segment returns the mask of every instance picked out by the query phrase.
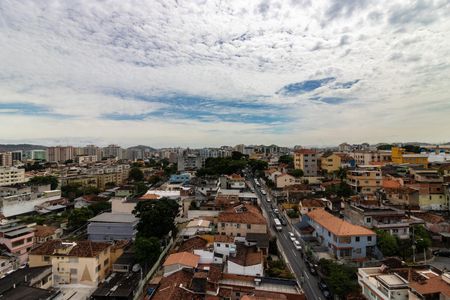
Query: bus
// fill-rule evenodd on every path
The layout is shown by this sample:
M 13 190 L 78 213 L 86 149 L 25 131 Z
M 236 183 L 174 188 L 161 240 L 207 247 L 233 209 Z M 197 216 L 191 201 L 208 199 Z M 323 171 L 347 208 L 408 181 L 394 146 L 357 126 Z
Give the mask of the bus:
M 282 231 L 282 226 L 280 220 L 278 218 L 274 218 L 274 226 L 277 231 Z

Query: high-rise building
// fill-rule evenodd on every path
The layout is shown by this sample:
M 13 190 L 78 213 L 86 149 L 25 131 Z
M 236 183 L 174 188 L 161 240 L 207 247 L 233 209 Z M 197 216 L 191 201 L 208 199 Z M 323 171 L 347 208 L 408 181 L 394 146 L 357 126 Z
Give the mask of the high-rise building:
M 22 161 L 23 155 L 22 149 L 17 151 L 10 152 L 12 153 L 12 158 L 13 162 L 16 161 Z
M 68 160 L 73 160 L 74 156 L 74 148 L 71 146 L 58 146 L 54 147 L 51 147 L 47 148 L 47 153 L 48 161 L 51 162 L 64 162 Z
M 295 169 L 299 169 L 303 170 L 304 176 L 310 177 L 314 177 L 317 176 L 318 168 L 318 161 L 317 163 L 318 156 L 316 151 L 311 149 L 299 149 L 301 150 L 297 150 L 294 154 L 294 165 Z
M 0 166 L 7 167 L 11 167 L 13 165 L 12 152 L 2 152 L 4 153 L 0 153 Z
M 103 153 L 102 157 L 104 157 L 108 158 L 113 157 L 118 159 L 122 159 L 124 158 L 123 153 L 124 152 L 122 148 L 121 147 L 117 145 L 112 144 L 105 147 L 103 149 Z
M 13 185 L 11 184 L 21 183 L 25 182 L 25 171 L 26 170 L 13 167 L 0 167 L 0 186 Z

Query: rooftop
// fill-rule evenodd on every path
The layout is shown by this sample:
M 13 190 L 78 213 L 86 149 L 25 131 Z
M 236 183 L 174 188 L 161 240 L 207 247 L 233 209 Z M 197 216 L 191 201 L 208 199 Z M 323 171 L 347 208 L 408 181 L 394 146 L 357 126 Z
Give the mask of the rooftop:
M 126 214 L 114 213 L 106 212 L 89 219 L 90 222 L 115 223 L 133 223 L 138 221 L 140 219 L 136 218 L 133 214 Z
M 163 266 L 167 266 L 175 264 L 178 264 L 191 267 L 193 268 L 197 267 L 198 264 L 200 259 L 200 256 L 187 252 L 177 252 L 179 253 L 175 253 L 168 256 L 163 265 Z
M 230 208 L 223 212 L 219 214 L 218 219 L 219 222 L 225 222 L 245 224 L 266 224 L 266 220 L 261 213 L 255 206 L 246 204 L 247 205 L 240 205 L 236 207 Z
M 86 257 L 95 257 L 105 250 L 112 246 L 110 243 L 100 242 L 95 242 L 88 240 L 79 241 L 75 242 L 64 242 L 61 240 L 49 240 L 36 248 L 30 251 L 30 255 L 54 255 L 63 256 Z
M 52 226 L 37 225 L 33 228 L 35 229 L 35 237 L 47 237 L 52 235 L 56 233 L 57 228 Z
M 330 232 L 338 236 L 371 235 L 375 235 L 375 232 L 364 227 L 352 224 L 330 214 L 324 210 L 313 210 L 306 215 L 320 225 L 325 228 Z

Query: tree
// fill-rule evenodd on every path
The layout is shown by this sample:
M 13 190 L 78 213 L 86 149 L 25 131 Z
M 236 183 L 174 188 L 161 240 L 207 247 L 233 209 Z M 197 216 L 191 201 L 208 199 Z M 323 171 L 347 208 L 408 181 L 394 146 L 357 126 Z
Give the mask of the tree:
M 68 224 L 70 228 L 77 228 L 82 226 L 85 225 L 90 218 L 94 217 L 93 211 L 89 209 L 86 207 L 82 207 L 84 208 L 76 209 L 72 210 L 72 211 L 68 217 Z
M 174 221 L 179 211 L 179 204 L 174 200 L 163 198 L 155 201 L 144 201 L 138 202 L 136 208 L 133 212 L 140 220 L 137 227 L 138 235 L 146 238 L 153 237 L 161 238 L 168 234 L 171 231 L 175 229 Z
M 231 157 L 232 160 L 240 160 L 244 157 L 246 156 L 242 153 L 238 151 L 233 151 Z
M 411 145 L 405 145 L 404 148 L 406 152 L 419 153 L 421 152 L 421 148 L 419 146 Z
M 416 244 L 417 250 L 419 252 L 426 250 L 431 246 L 432 242 L 429 234 L 423 225 L 417 225 L 415 226 L 414 227 L 414 240 Z
M 257 171 L 263 171 L 267 169 L 268 168 L 268 164 L 266 161 L 251 159 L 248 161 L 248 165 L 253 173 Z
M 358 285 L 357 280 L 356 269 L 348 266 L 339 264 L 333 261 L 325 259 L 320 259 L 319 263 L 319 267 L 321 271 L 325 276 L 325 280 L 328 285 L 333 293 L 338 296 L 342 298 L 358 290 Z
M 89 211 L 90 209 L 94 215 L 94 216 L 106 211 L 110 211 L 111 209 L 111 203 L 107 201 L 100 201 L 102 202 L 97 202 L 92 204 L 89 206 L 88 207 Z
M 388 144 L 382 144 L 384 145 L 379 145 L 377 148 L 377 150 L 391 150 L 393 146 L 394 145 Z
M 137 182 L 145 180 L 144 179 L 144 175 L 141 169 L 137 167 L 132 167 L 129 172 L 128 180 L 129 178 L 129 180 Z
M 157 175 L 153 175 L 149 178 L 148 182 L 153 185 L 154 184 L 159 183 L 157 182 L 161 181 L 161 177 L 160 177 Z
M 336 174 L 338 178 L 342 181 L 344 181 L 345 178 L 346 180 L 347 174 L 347 170 L 345 168 L 339 167 L 339 169 L 338 169 Z
M 50 184 L 50 188 L 53 190 L 57 188 L 58 186 L 58 178 L 54 176 L 49 175 L 47 176 L 36 176 L 31 178 L 28 182 L 29 185 L 43 185 Z
M 303 170 L 299 169 L 295 169 L 290 171 L 289 170 L 289 174 L 292 176 L 297 177 L 295 178 L 299 178 L 303 177 L 304 173 Z
M 134 190 L 136 195 L 140 195 L 146 193 L 148 189 L 147 185 L 144 182 L 140 181 L 141 182 L 136 182 L 134 185 Z
M 397 238 L 389 233 L 389 232 L 381 230 L 376 230 L 377 236 L 377 245 L 379 249 L 383 254 L 383 256 L 393 256 L 398 255 L 399 251 L 399 246 L 397 240 Z
M 159 239 L 155 237 L 146 238 L 144 237 L 137 237 L 134 243 L 134 255 L 139 263 L 147 265 L 153 265 L 158 259 L 161 253 L 161 247 Z
M 293 167 L 294 161 L 294 160 L 293 156 L 289 155 L 283 155 L 279 157 L 278 162 L 279 163 L 281 164 L 282 163 L 289 165 L 289 167 Z

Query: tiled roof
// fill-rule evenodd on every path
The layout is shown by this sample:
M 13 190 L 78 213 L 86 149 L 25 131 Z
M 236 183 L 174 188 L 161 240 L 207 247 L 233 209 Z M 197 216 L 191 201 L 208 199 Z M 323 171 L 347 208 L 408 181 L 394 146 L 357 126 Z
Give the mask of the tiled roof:
M 395 180 L 383 180 L 382 185 L 383 188 L 392 189 L 397 189 L 401 187 L 401 183 L 399 181 Z
M 194 299 L 192 294 L 180 286 L 187 287 L 191 281 L 193 277 L 193 272 L 183 269 L 168 276 L 163 278 L 162 279 L 158 288 L 155 294 L 152 298 L 152 300 L 175 300 Z
M 343 236 L 366 235 L 374 235 L 376 233 L 364 227 L 352 224 L 330 214 L 324 210 L 318 209 L 308 213 L 307 216 L 326 229 L 334 234 L 338 236 Z
M 315 154 L 317 153 L 316 150 L 308 149 L 298 149 L 300 150 L 296 150 L 295 153 L 302 154 Z
M 324 207 L 326 206 L 325 202 L 319 199 L 305 199 L 301 200 L 301 206 L 304 207 Z
M 234 236 L 222 235 L 214 235 L 214 242 L 230 243 L 234 243 L 235 238 Z
M 200 259 L 200 256 L 187 252 L 177 252 L 179 253 L 175 253 L 168 256 L 163 265 L 163 266 L 167 266 L 175 264 L 180 264 L 186 266 L 192 267 L 193 268 L 197 267 L 198 263 Z
M 421 282 L 413 281 L 409 284 L 410 288 L 416 291 L 420 294 L 424 296 L 430 294 L 441 293 L 447 297 L 450 297 L 450 284 L 446 282 L 439 276 L 435 276 L 430 278 L 425 281 Z
M 41 238 L 42 237 L 47 237 L 53 235 L 57 229 L 56 227 L 50 226 L 37 225 L 34 227 L 35 231 L 35 237 Z
M 196 249 L 204 249 L 206 246 L 208 242 L 204 239 L 200 237 L 196 236 L 195 236 L 191 238 L 182 243 L 178 250 L 180 252 L 191 252 Z
M 230 208 L 223 212 L 219 214 L 218 219 L 219 222 L 239 223 L 242 224 L 266 224 L 266 220 L 261 213 L 255 206 L 251 205 L 242 205 L 242 210 L 237 209 L 236 207 Z
M 248 247 L 241 243 L 237 244 L 236 252 L 236 256 L 230 256 L 228 260 L 242 266 L 251 266 L 264 263 L 263 262 L 263 257 L 262 252 L 258 252 L 254 246 L 252 247 Z
M 93 242 L 89 240 L 78 241 L 70 245 L 70 242 L 65 243 L 60 240 L 49 240 L 36 248 L 30 251 L 30 255 L 53 255 L 64 256 L 87 257 L 94 257 L 98 255 L 103 251 L 111 247 L 111 243 L 99 242 Z M 70 251 L 66 254 L 61 254 L 58 250 L 71 247 Z
M 138 199 L 140 200 L 157 200 L 161 197 L 155 194 L 145 194 Z

